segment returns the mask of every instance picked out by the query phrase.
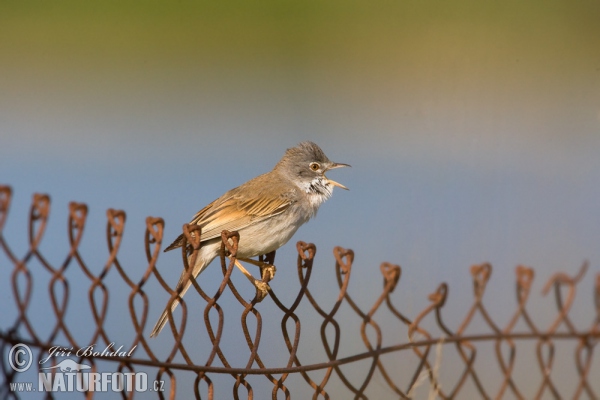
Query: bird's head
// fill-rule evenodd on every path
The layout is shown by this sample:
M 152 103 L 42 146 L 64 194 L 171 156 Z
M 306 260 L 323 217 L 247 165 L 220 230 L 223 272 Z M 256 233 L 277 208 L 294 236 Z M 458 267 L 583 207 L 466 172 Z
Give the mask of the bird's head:
M 310 194 L 322 195 L 328 197 L 330 196 L 334 186 L 347 190 L 349 189 L 341 184 L 325 176 L 325 173 L 330 170 L 343 167 L 348 167 L 351 165 L 340 163 L 336 163 L 329 160 L 320 147 L 312 142 L 309 141 L 301 143 L 295 147 L 286 150 L 286 152 L 275 168 L 287 176 L 301 188 Z

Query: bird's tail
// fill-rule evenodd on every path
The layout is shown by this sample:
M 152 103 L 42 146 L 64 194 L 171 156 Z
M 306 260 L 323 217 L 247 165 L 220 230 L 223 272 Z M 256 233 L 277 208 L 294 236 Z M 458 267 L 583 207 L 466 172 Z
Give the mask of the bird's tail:
M 175 290 L 181 299 L 190 287 L 193 282 L 190 280 L 196 278 L 210 263 L 213 259 L 200 258 L 193 267 L 191 279 L 185 279 L 188 271 L 184 270 L 181 275 Z M 156 323 L 149 337 L 156 337 L 168 322 L 169 316 L 168 310 L 170 305 L 168 303 L 165 309 Z M 179 298 L 176 297 L 170 306 L 172 313 L 180 303 Z

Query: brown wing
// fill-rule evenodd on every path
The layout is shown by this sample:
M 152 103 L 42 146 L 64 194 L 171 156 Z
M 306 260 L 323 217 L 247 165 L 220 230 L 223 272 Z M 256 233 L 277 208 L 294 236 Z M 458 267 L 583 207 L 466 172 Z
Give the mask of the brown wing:
M 198 212 L 194 217 L 190 223 L 191 224 L 197 223 L 201 220 L 203 215 L 207 213 L 220 199 L 217 199 L 209 204 Z M 183 239 L 184 235 L 180 234 L 168 247 L 164 249 L 164 253 L 165 252 L 181 247 L 183 243 Z
M 200 225 L 202 229 L 201 236 L 204 241 L 220 237 L 222 230 L 234 231 L 284 212 L 292 203 L 292 192 L 284 190 L 281 186 L 273 185 L 268 179 L 268 173 L 258 177 L 237 188 L 230 191 L 205 207 L 196 214 L 190 223 Z M 165 251 L 181 247 L 184 235 L 180 235 Z M 256 190 L 247 190 L 249 185 Z M 250 197 L 248 193 L 255 193 Z

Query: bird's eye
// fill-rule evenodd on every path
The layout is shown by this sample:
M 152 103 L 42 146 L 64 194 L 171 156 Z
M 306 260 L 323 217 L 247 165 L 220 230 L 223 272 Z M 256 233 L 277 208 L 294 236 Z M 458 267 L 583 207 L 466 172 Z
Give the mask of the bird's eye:
M 318 171 L 320 169 L 320 165 L 318 163 L 314 162 L 309 165 L 309 166 L 312 171 Z

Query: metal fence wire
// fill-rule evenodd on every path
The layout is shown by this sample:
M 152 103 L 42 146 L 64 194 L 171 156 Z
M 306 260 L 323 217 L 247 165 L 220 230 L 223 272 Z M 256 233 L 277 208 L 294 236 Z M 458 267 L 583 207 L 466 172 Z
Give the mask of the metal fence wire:
M 525 266 L 516 267 L 516 308 L 505 326 L 496 323 L 484 305 L 483 299 L 492 269 L 489 264 L 471 266 L 474 295 L 462 319 L 446 320 L 443 314 L 449 287 L 443 282 L 428 297 L 429 304 L 413 318 L 402 312 L 393 295 L 401 276 L 400 266 L 382 262 L 383 289 L 369 310 L 361 309 L 348 290 L 354 259 L 353 250 L 334 247 L 337 298 L 328 308 L 320 304 L 309 286 L 317 249 L 313 243 L 297 242 L 297 270 L 300 288 L 290 304 L 285 304 L 272 288 L 259 306 L 256 298 L 247 302 L 230 279 L 234 268 L 237 245 L 240 238 L 237 232 L 223 232 L 220 261 L 223 279 L 219 287 L 210 289 L 212 296 L 194 280 L 193 289 L 180 304 L 179 317 L 171 318 L 160 338 L 170 348 L 159 352 L 149 334 L 157 314 L 149 315 L 149 283 L 154 279 L 174 301 L 179 295 L 165 280 L 156 265 L 162 249 L 164 221 L 160 218 L 147 217 L 145 235 L 145 255 L 147 267 L 141 276 L 135 276 L 121 265 L 119 258 L 126 218 L 125 211 L 108 209 L 106 235 L 109 255 L 100 273 L 94 274 L 79 251 L 89 209 L 84 203 L 69 203 L 68 255 L 60 265 L 51 265 L 40 249 L 50 211 L 50 198 L 42 194 L 34 194 L 28 221 L 28 249 L 20 258 L 8 244 L 9 233 L 4 231 L 12 195 L 11 187 L 0 185 L 0 257 L 0 267 L 11 282 L 0 282 L 4 295 L 16 304 L 15 322 L 0 318 L 0 398 L 18 398 L 13 385 L 20 375 L 9 365 L 7 353 L 15 344 L 22 343 L 36 350 L 41 361 L 54 347 L 80 349 L 92 343 L 112 344 L 117 340 L 109 335 L 109 288 L 106 281 L 108 272 L 114 269 L 128 288 L 127 304 L 110 303 L 112 308 L 121 308 L 128 317 L 120 322 L 123 332 L 134 332 L 125 345 L 134 350 L 129 356 L 110 354 L 83 355 L 77 360 L 90 363 L 92 372 L 100 370 L 99 366 L 120 372 L 151 371 L 153 379 L 166 382 L 165 391 L 151 394 L 163 398 L 216 398 L 217 385 L 230 385 L 225 393 L 234 398 L 255 398 L 259 387 L 273 398 L 365 398 L 370 397 L 411 398 L 599 398 L 600 364 L 592 360 L 600 335 L 600 273 L 595 276 L 593 301 L 585 328 L 577 328 L 571 313 L 577 287 L 587 270 L 587 262 L 574 277 L 561 272 L 552 275 L 543 288 L 543 294 L 553 293 L 556 310 L 547 329 L 542 329 L 527 309 L 535 271 Z M 48 297 L 53 315 L 45 316 L 56 322 L 53 327 L 40 332 L 31 317 L 41 296 L 34 296 L 34 282 L 44 273 L 49 276 Z M 264 356 L 272 352 L 269 340 L 264 340 L 263 324 L 274 320 L 279 326 L 285 362 L 269 367 Z M 78 328 L 68 322 L 67 305 L 86 301 L 93 319 L 93 325 L 83 338 Z M 191 248 L 191 255 L 182 250 L 183 267 L 189 270 L 199 250 L 201 233 L 197 226 L 184 225 L 184 249 Z M 74 284 L 88 283 L 86 300 L 72 297 L 66 271 L 78 268 L 86 278 Z M 200 296 L 205 305 L 203 310 L 194 309 L 193 314 L 203 316 L 204 329 L 199 332 L 185 326 L 193 310 L 186 304 L 192 296 Z M 234 325 L 242 331 L 247 358 L 227 350 L 225 340 Z M 355 354 L 345 355 L 342 339 L 354 335 L 363 348 Z M 236 299 L 241 315 L 226 315 L 222 304 L 225 294 Z M 553 372 L 558 366 L 568 366 L 575 378 L 566 384 Z M 198 337 L 208 338 L 212 347 L 201 360 L 197 355 Z M 300 331 L 307 309 L 315 315 L 305 326 L 317 326 L 317 332 Z M 301 359 L 310 359 L 299 350 L 320 354 L 320 362 L 302 364 Z M 525 379 L 518 365 L 525 353 L 531 356 Z M 383 332 L 391 318 L 402 328 Z M 572 344 L 567 353 L 558 352 L 558 342 Z M 470 333 L 475 318 L 485 333 Z M 345 307 L 354 320 L 339 317 L 341 307 Z M 260 313 L 266 302 L 279 312 Z M 276 254 L 272 253 L 260 260 L 272 265 Z M 397 360 L 410 360 L 409 369 L 398 367 Z M 82 397 L 92 398 L 98 395 L 90 390 L 81 392 Z M 490 300 L 508 303 L 514 293 L 506 293 L 506 298 Z M 139 393 L 122 391 L 122 397 L 140 397 Z M 305 335 L 321 339 L 302 345 Z M 183 387 L 183 374 L 190 374 L 194 377 Z M 485 344 L 492 349 L 486 356 L 480 349 Z M 358 373 L 344 369 L 351 365 L 358 365 Z M 386 316 L 377 322 L 376 314 L 386 311 Z M 48 398 L 59 395 L 49 392 L 42 395 Z M 302 395 L 293 391 L 301 384 Z M 384 345 L 384 337 L 393 342 Z M 117 339 L 124 344 L 124 334 Z

